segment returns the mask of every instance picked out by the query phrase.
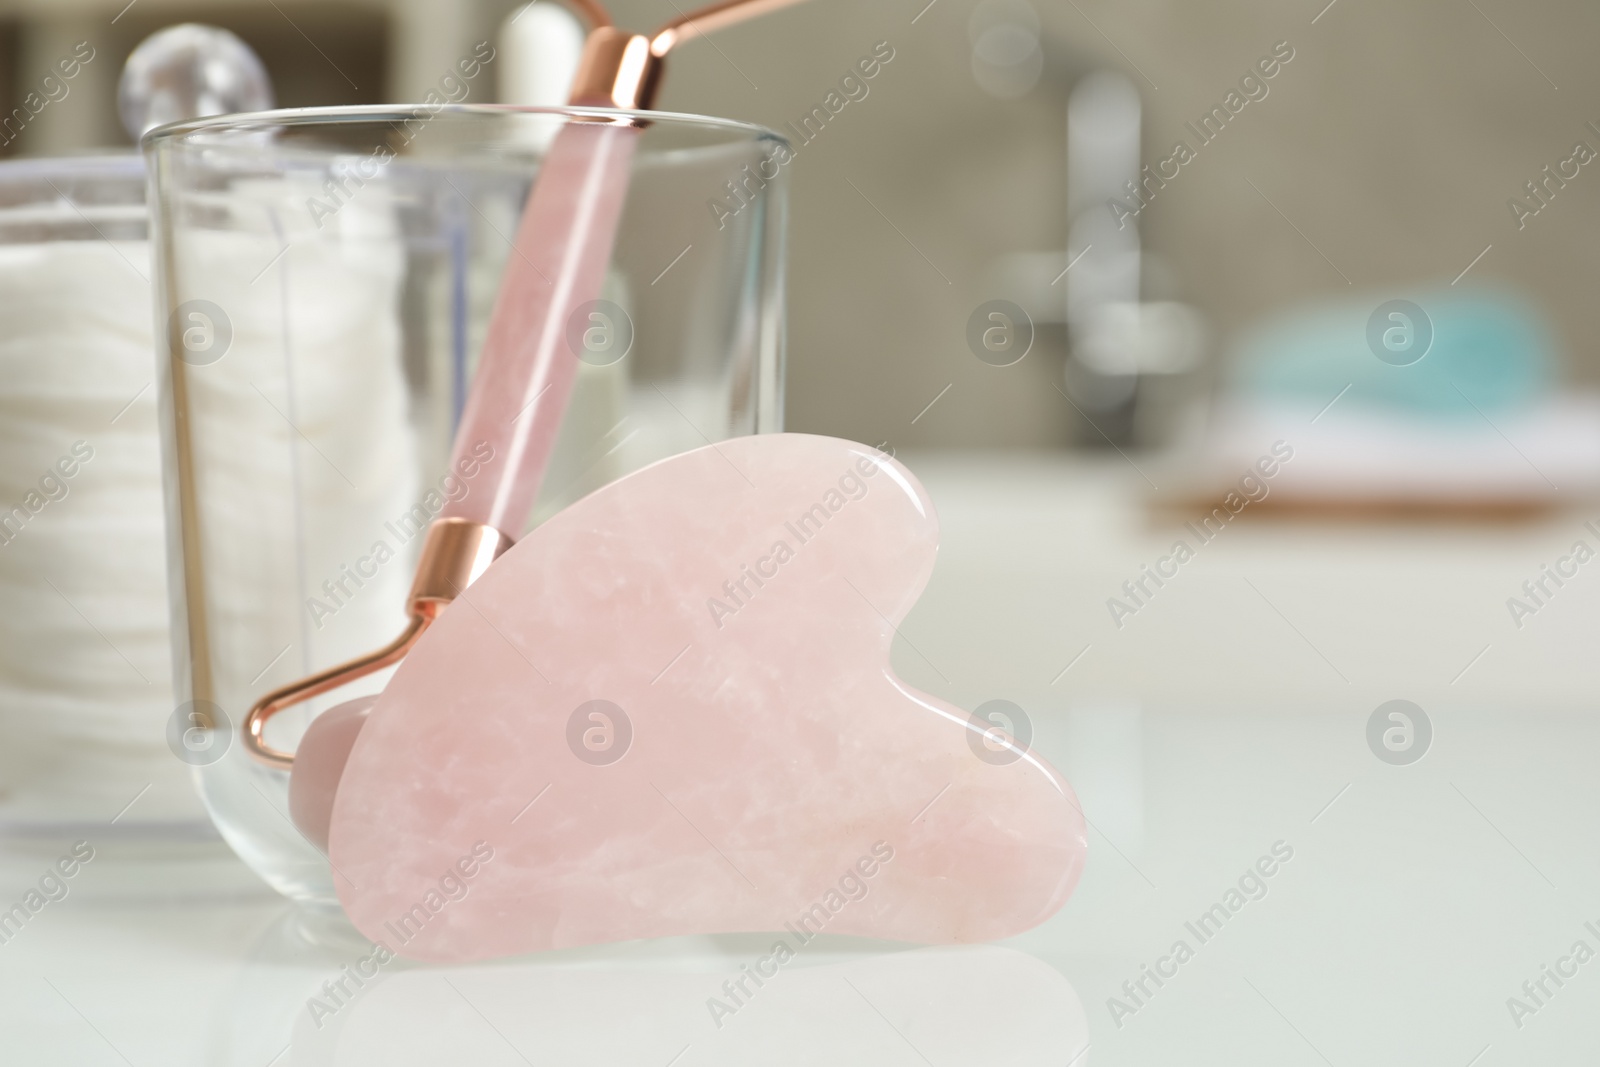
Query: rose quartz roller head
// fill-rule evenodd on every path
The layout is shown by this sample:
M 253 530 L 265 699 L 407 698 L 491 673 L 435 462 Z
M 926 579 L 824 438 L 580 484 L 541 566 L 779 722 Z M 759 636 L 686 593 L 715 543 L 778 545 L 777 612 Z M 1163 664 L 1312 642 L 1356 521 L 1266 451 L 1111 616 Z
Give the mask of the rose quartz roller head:
M 482 354 L 454 441 L 452 467 L 472 456 L 482 461 L 482 489 L 448 505 L 428 530 L 407 605 L 408 625 L 392 643 L 367 655 L 270 692 L 253 705 L 243 724 L 244 747 L 259 761 L 291 772 L 291 809 L 304 834 L 325 845 L 329 808 L 344 761 L 372 706 L 369 698 L 338 705 L 319 717 L 300 743 L 299 756 L 267 744 L 264 727 L 276 713 L 399 662 L 438 615 L 512 545 L 535 499 L 576 375 L 578 357 L 565 346 L 566 323 L 579 306 L 599 296 L 624 206 L 640 119 L 596 114 L 568 121 L 550 146 L 524 210 L 491 315 Z M 569 99 L 576 105 L 636 110 L 652 106 L 668 51 L 683 41 L 793 3 L 798 0 L 723 0 L 674 20 L 649 37 L 619 30 L 596 0 L 568 0 L 591 26 Z

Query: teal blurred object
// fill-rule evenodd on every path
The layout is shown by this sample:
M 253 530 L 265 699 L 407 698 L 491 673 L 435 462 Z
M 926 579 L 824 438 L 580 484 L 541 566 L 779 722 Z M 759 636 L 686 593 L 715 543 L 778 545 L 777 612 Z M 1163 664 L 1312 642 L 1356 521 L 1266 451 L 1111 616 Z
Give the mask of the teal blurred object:
M 1425 314 L 1415 322 L 1392 293 L 1342 302 L 1308 304 L 1269 319 L 1247 333 L 1237 346 L 1228 383 L 1236 398 L 1321 408 L 1349 386 L 1339 405 L 1443 419 L 1464 418 L 1527 407 L 1550 393 L 1556 379 L 1558 360 L 1541 319 L 1531 306 L 1506 293 L 1487 289 L 1459 291 L 1445 289 L 1419 293 L 1404 299 Z M 1399 366 L 1422 346 L 1431 323 L 1431 343 L 1417 361 Z

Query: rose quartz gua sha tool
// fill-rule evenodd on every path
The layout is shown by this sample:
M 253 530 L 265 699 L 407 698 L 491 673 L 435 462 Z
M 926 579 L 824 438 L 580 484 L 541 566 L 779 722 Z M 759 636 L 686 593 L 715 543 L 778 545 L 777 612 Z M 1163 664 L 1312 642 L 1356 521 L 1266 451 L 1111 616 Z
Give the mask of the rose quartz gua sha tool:
M 446 506 L 427 533 L 407 607 L 410 622 L 392 643 L 367 655 L 267 693 L 252 707 L 243 724 L 244 747 L 259 761 L 284 770 L 297 767 L 296 755 L 272 745 L 265 738 L 266 723 L 277 713 L 397 663 L 441 612 L 512 544 L 536 496 L 576 374 L 578 359 L 565 343 L 566 323 L 577 308 L 599 296 L 626 198 L 630 167 L 642 120 L 599 112 L 567 122 L 552 142 L 523 213 L 492 313 L 483 352 L 454 442 L 451 468 L 492 455 L 479 478 L 480 490 Z M 674 20 L 649 37 L 618 30 L 596 0 L 570 0 L 591 25 L 570 97 L 573 105 L 644 110 L 652 105 L 668 52 L 680 43 L 798 0 L 724 0 Z M 291 813 L 312 842 L 325 846 L 327 810 L 343 760 L 373 702 L 368 697 L 334 707 L 317 719 L 320 729 L 302 740 L 303 765 L 291 777 Z
M 1084 820 L 1070 788 L 1046 761 L 988 723 L 904 683 L 890 668 L 890 643 L 933 571 L 939 528 L 928 496 L 908 470 L 877 450 L 834 438 L 784 434 L 734 438 L 662 461 L 610 484 L 549 519 L 501 557 L 420 640 L 389 682 L 348 757 L 333 805 L 329 845 L 337 892 L 361 933 L 417 960 L 457 962 L 628 939 L 722 932 L 781 931 L 796 945 L 820 932 L 933 943 L 994 940 L 1021 932 L 1052 916 L 1075 887 L 1085 856 Z

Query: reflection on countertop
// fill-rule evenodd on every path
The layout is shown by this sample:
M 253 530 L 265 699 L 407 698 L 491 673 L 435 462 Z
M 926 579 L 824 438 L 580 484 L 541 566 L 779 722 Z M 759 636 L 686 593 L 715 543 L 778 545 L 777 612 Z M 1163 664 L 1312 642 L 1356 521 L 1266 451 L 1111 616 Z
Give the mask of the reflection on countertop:
M 433 967 L 405 962 L 363 939 L 341 916 L 295 908 L 261 890 L 234 858 L 214 850 L 157 858 L 103 850 L 76 872 L 67 895 L 30 919 L 0 950 L 0 1018 L 15 1062 L 203 1064 L 207 1067 L 354 1067 L 358 1065 L 563 1063 L 691 1065 L 766 1063 L 1060 1065 L 1086 1049 L 1089 1030 L 1082 1005 L 1061 972 L 1015 948 L 984 945 L 929 948 L 820 936 L 779 964 L 773 958 L 774 934 L 684 938 L 572 950 L 477 966 Z M 48 848 L 0 854 L 6 889 L 26 885 L 55 862 Z M 166 871 L 165 889 L 149 880 L 151 869 Z

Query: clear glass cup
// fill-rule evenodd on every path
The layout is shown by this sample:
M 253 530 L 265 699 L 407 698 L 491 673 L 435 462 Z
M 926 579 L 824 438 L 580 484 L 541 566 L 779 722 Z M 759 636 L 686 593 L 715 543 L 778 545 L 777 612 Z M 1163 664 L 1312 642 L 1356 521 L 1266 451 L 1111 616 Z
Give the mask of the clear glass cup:
M 555 134 L 567 123 L 618 111 L 465 107 L 317 109 L 216 118 L 164 127 L 146 138 L 151 177 L 175 652 L 175 700 L 194 711 L 193 755 L 204 800 L 223 837 L 267 882 L 294 899 L 326 903 L 335 900 L 326 858 L 295 830 L 287 815 L 287 775 L 255 761 L 238 741 L 239 720 L 262 693 L 385 644 L 398 634 L 422 532 L 463 480 L 447 476 L 450 446 L 521 210 Z M 782 428 L 784 174 L 731 186 L 778 153 L 782 138 L 761 128 L 699 117 L 646 113 L 632 163 L 628 197 L 602 298 L 576 332 L 581 367 L 529 526 L 613 480 L 657 460 L 728 437 Z M 291 750 L 309 720 L 332 704 L 382 688 L 386 672 L 275 717 L 267 741 Z M 212 714 L 228 729 L 205 730 Z
M 81 836 L 100 847 L 109 841 L 216 841 L 183 764 L 174 758 L 163 737 L 172 711 L 161 474 L 150 308 L 148 221 L 145 161 L 131 154 L 12 161 L 0 164 L 0 467 L 0 756 L 0 837 L 13 844 L 32 840 L 57 850 L 63 837 Z

